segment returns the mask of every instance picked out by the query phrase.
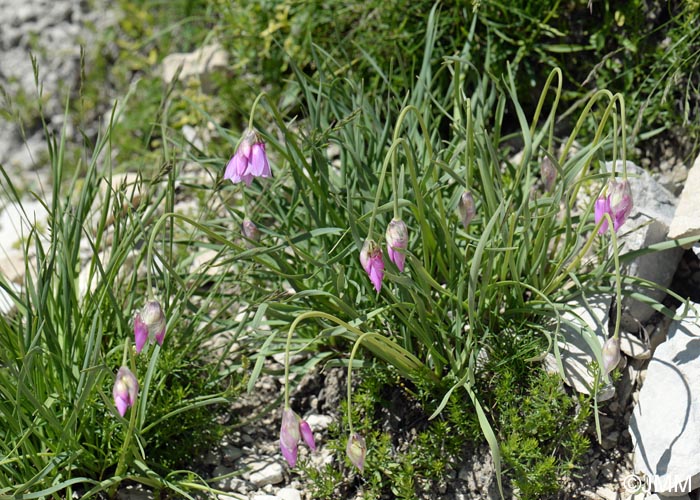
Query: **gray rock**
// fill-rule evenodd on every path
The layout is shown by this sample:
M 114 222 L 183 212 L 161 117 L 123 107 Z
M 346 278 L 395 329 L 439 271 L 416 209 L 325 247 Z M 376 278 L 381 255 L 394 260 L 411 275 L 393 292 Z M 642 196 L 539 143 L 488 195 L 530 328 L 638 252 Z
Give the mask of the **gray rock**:
M 228 55 L 221 45 L 217 44 L 213 44 L 201 48 L 191 53 L 177 53 L 171 54 L 164 58 L 162 65 L 162 70 L 161 74 L 164 82 L 169 83 L 174 79 L 180 69 L 178 77 L 179 81 L 185 81 L 190 78 L 199 78 L 202 82 L 203 88 L 211 85 L 211 76 L 214 72 L 225 70 L 228 66 Z
M 628 177 L 633 198 L 633 208 L 626 222 L 619 230 L 620 255 L 648 247 L 666 240 L 674 215 L 676 204 L 675 196 L 654 180 L 647 172 L 628 161 L 627 166 Z M 660 303 L 667 294 L 663 289 L 670 285 L 683 253 L 682 248 L 674 248 L 659 252 L 655 252 L 640 256 L 624 267 L 623 273 L 649 281 L 658 285 L 661 289 L 635 285 L 627 287 L 627 291 L 640 293 Z M 637 331 L 640 323 L 646 323 L 654 313 L 654 308 L 632 297 L 623 297 L 624 327 L 629 331 Z M 622 163 L 618 162 L 616 169 L 619 173 L 622 169 Z M 608 162 L 607 167 L 610 172 L 612 162 Z
M 635 359 L 647 359 L 651 357 L 651 351 L 648 345 L 638 337 L 628 332 L 622 331 L 620 333 L 620 348 L 622 352 Z
M 669 238 L 681 238 L 689 236 L 696 236 L 700 239 L 700 205 L 700 156 L 698 156 L 689 172 L 682 192 L 680 198 L 676 212 L 670 226 L 668 234 Z
M 249 479 L 252 484 L 259 488 L 269 484 L 276 484 L 281 483 L 284 479 L 284 467 L 278 462 L 251 464 L 251 468 L 254 472 L 251 473 Z
M 581 296 L 568 305 L 572 308 L 561 315 L 560 339 L 557 346 L 561 362 L 561 368 L 554 353 L 548 353 L 544 361 L 545 369 L 551 373 L 558 373 L 563 376 L 564 382 L 579 392 L 590 395 L 593 391 L 595 375 L 592 369 L 592 362 L 598 359 L 598 365 L 602 367 L 601 356 L 601 349 L 608 335 L 608 330 L 607 326 L 610 302 L 610 297 L 602 295 L 595 295 L 588 298 Z M 604 401 L 613 397 L 615 390 L 610 384 L 598 388 L 597 401 Z
M 284 500 L 301 500 L 301 494 L 296 488 L 283 488 L 278 491 L 276 495 L 279 499 Z
M 635 449 L 634 464 L 636 470 L 654 479 L 655 486 L 666 488 L 658 492 L 668 494 L 674 483 L 690 481 L 690 490 L 700 487 L 700 463 L 697 459 L 700 454 L 700 377 L 700 323 L 696 311 L 691 308 L 685 319 L 672 325 L 668 340 L 657 348 L 648 366 L 645 382 L 640 391 L 638 403 L 634 409 L 629 425 L 629 429 Z

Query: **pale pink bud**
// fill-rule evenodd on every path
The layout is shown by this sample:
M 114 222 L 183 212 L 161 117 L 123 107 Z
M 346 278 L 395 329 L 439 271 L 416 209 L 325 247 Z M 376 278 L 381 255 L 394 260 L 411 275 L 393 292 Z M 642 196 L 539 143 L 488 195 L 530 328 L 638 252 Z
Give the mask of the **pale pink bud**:
M 256 224 L 249 219 L 245 218 L 242 223 L 241 230 L 243 236 L 248 239 L 254 241 L 259 241 L 260 237 L 260 232 Z
M 385 237 L 386 237 L 388 255 L 390 260 L 395 263 L 399 271 L 403 272 L 405 266 L 406 252 L 408 244 L 408 230 L 406 225 L 401 219 L 392 219 L 387 228 Z
M 367 273 L 377 292 L 381 290 L 382 281 L 384 273 L 384 266 L 381 248 L 372 240 L 368 239 L 364 243 L 363 247 L 360 253 L 360 260 L 363 267 Z
M 346 453 L 351 463 L 357 467 L 363 473 L 366 453 L 366 446 L 365 439 L 357 433 L 352 433 L 347 442 Z
M 160 303 L 156 300 L 151 300 L 145 304 L 140 313 L 140 319 L 148 330 L 148 334 L 149 340 L 153 341 L 154 339 L 162 346 L 166 331 L 166 320 L 165 315 Z M 135 334 L 136 332 L 136 319 L 135 321 Z M 137 344 L 137 352 L 140 351 Z
M 544 186 L 546 192 L 551 192 L 554 186 L 557 175 L 557 171 L 549 157 L 545 156 L 542 160 L 540 164 L 540 173 Z
M 468 226 L 475 216 L 476 212 L 475 202 L 472 194 L 470 191 L 466 191 L 461 195 L 458 208 L 459 208 L 460 218 L 464 228 L 466 230 Z
M 621 360 L 620 343 L 619 338 L 613 337 L 607 339 L 602 348 L 602 355 L 603 369 L 606 375 L 612 372 L 617 367 Z
M 139 388 L 138 381 L 132 372 L 127 367 L 123 366 L 118 370 L 113 388 L 113 399 L 119 413 L 122 417 L 125 415 L 127 409 L 135 404 Z

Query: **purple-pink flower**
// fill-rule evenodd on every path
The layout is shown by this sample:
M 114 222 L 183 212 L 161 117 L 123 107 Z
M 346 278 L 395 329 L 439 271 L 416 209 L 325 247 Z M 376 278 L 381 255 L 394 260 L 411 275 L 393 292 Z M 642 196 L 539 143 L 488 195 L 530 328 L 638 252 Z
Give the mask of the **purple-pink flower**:
M 364 269 L 367 273 L 377 292 L 381 290 L 382 281 L 384 273 L 384 266 L 382 252 L 381 248 L 371 239 L 367 239 L 364 243 L 363 247 L 360 253 L 360 261 Z
M 399 271 L 403 272 L 405 266 L 406 252 L 408 244 L 408 230 L 406 224 L 400 219 L 392 219 L 387 228 L 386 233 L 387 250 L 390 260 L 395 263 L 399 270 Z
M 288 407 L 283 410 L 280 434 L 280 447 L 283 456 L 290 466 L 295 467 L 298 454 L 298 445 L 301 439 L 302 439 L 312 451 L 316 451 L 316 447 L 313 433 L 308 423 L 300 418 L 291 408 Z
M 125 415 L 127 409 L 135 404 L 139 388 L 139 385 L 137 380 L 133 373 L 126 367 L 122 366 L 118 371 L 113 388 L 113 399 L 119 413 L 122 417 Z
M 140 353 L 147 340 L 155 341 L 162 346 L 166 331 L 166 320 L 164 312 L 159 302 L 155 300 L 151 300 L 146 303 L 139 313 L 137 313 L 134 319 L 134 333 L 136 352 Z
M 227 165 L 224 176 L 225 179 L 230 179 L 232 183 L 245 182 L 249 187 L 254 177 L 268 178 L 272 176 L 268 159 L 266 153 L 265 144 L 256 131 L 248 128 L 236 152 Z
M 603 235 L 608 229 L 608 220 L 603 216 L 607 213 L 613 221 L 613 229 L 616 233 L 624 223 L 631 212 L 633 205 L 632 195 L 630 186 L 627 180 L 619 181 L 611 181 L 608 186 L 609 194 L 606 196 L 602 196 L 596 200 L 594 207 L 594 217 L 596 224 L 603 220 L 598 232 Z

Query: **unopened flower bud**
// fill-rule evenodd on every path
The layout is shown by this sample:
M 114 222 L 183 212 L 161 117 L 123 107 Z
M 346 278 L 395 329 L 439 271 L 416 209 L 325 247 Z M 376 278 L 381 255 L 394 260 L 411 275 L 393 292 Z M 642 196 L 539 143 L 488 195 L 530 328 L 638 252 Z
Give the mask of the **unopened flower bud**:
M 119 413 L 123 417 L 125 414 L 127 409 L 135 404 L 138 393 L 139 387 L 138 381 L 132 372 L 127 367 L 123 366 L 118 371 L 113 388 L 113 399 Z
M 610 374 L 618 365 L 621 361 L 620 342 L 619 337 L 612 337 L 607 339 L 602 348 L 602 354 L 603 370 L 606 375 Z
M 403 272 L 405 266 L 406 252 L 405 254 L 408 244 L 408 230 L 406 224 L 401 219 L 392 219 L 392 220 L 387 227 L 386 234 L 387 249 L 390 260 L 395 263 L 399 271 Z
M 134 332 L 135 344 L 137 353 L 140 353 L 147 340 L 156 341 L 162 346 L 166 331 L 166 320 L 164 312 L 159 302 L 155 300 L 151 300 L 146 303 L 141 310 L 134 318 Z
M 256 224 L 249 219 L 245 218 L 242 223 L 241 231 L 243 236 L 249 240 L 256 241 L 256 242 L 260 240 L 260 232 L 257 227 Z
M 364 243 L 360 255 L 360 261 L 364 269 L 367 273 L 377 292 L 381 290 L 382 281 L 384 273 L 384 266 L 381 248 L 372 239 L 367 239 Z
M 353 433 L 348 439 L 346 450 L 347 455 L 352 464 L 356 466 L 363 473 L 366 453 L 366 446 L 365 439 L 357 433 Z
M 459 202 L 459 208 L 460 218 L 464 228 L 466 230 L 468 226 L 475 216 L 476 212 L 475 202 L 473 196 L 470 191 L 465 191 L 461 196 Z
M 610 182 L 609 193 L 610 212 L 613 220 L 614 230 L 617 231 L 624 223 L 631 212 L 633 207 L 633 204 L 631 188 L 627 179 L 619 182 Z
M 546 192 L 551 192 L 554 186 L 557 175 L 557 171 L 553 164 L 551 160 L 548 156 L 544 156 L 540 164 L 540 173 L 544 186 Z

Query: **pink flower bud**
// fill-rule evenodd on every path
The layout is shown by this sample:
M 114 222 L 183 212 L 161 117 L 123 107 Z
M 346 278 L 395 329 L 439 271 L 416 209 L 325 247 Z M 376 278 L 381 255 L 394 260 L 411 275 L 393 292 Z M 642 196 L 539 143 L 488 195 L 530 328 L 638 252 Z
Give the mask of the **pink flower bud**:
M 610 213 L 610 207 L 609 198 L 605 196 L 602 196 L 596 200 L 594 207 L 594 220 L 597 225 L 602 219 L 603 221 L 599 229 L 599 234 L 603 234 L 607 231 L 608 227 L 608 220 L 603 216 Z
M 139 339 L 137 333 L 137 325 L 141 328 L 146 327 L 148 332 L 148 337 L 151 342 L 155 339 L 162 347 L 166 331 L 166 318 L 160 303 L 156 300 L 151 300 L 145 304 L 135 319 L 134 326 L 137 352 L 140 352 L 139 345 Z M 141 341 L 142 348 L 144 341 Z
M 473 196 L 470 191 L 465 191 L 461 196 L 459 202 L 459 206 L 460 218 L 464 228 L 466 230 L 468 226 L 475 216 L 476 214 L 475 202 Z
M 624 180 L 619 182 L 611 181 L 609 188 L 609 195 L 610 211 L 613 222 L 613 227 L 616 232 L 624 223 L 631 212 L 633 206 L 632 193 L 628 180 Z
M 113 388 L 113 399 L 119 413 L 123 417 L 125 414 L 127 409 L 135 404 L 139 388 L 138 381 L 132 372 L 127 367 L 123 366 L 118 370 Z
M 607 339 L 602 348 L 602 355 L 603 369 L 606 375 L 610 374 L 618 365 L 621 361 L 620 342 L 619 338 L 613 337 Z
M 301 435 L 304 441 L 309 448 L 314 451 L 316 450 L 316 446 L 314 437 L 313 432 L 310 426 L 307 421 L 301 419 L 299 426 Z
M 256 224 L 249 219 L 245 218 L 242 223 L 241 230 L 243 236 L 249 240 L 255 241 L 255 242 L 259 241 L 260 237 L 260 232 Z
M 384 273 L 384 266 L 381 248 L 372 240 L 368 239 L 364 243 L 363 247 L 360 253 L 360 261 L 364 269 L 367 273 L 377 292 L 381 290 L 382 281 Z
M 395 263 L 399 271 L 403 272 L 405 266 L 406 252 L 405 254 L 408 244 L 408 230 L 406 225 L 401 219 L 392 219 L 387 228 L 385 237 L 386 237 L 388 255 L 391 261 Z
M 363 473 L 366 453 L 366 446 L 365 439 L 357 433 L 353 433 L 348 439 L 346 450 L 347 455 L 352 464 L 356 466 Z
M 280 446 L 282 454 L 285 459 L 291 467 L 295 466 L 297 460 L 298 446 L 300 438 L 299 420 L 294 411 L 290 408 L 284 408 L 282 416 L 282 422 L 280 432 Z
M 544 186 L 546 192 L 551 192 L 554 186 L 556 179 L 557 175 L 557 171 L 549 157 L 545 156 L 542 160 L 540 164 L 540 173 Z

